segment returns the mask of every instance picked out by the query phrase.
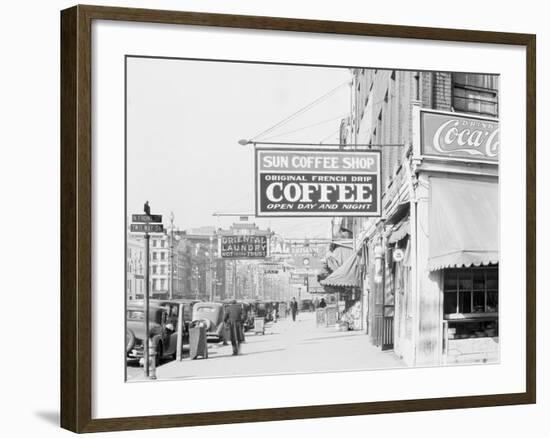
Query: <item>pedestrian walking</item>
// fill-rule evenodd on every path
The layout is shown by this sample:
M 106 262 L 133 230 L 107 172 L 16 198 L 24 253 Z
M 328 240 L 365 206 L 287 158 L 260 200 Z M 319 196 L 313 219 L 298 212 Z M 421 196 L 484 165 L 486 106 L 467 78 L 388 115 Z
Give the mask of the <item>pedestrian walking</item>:
M 298 310 L 298 304 L 295 298 L 294 296 L 290 304 L 290 308 L 292 316 L 293 321 L 295 321 Z
M 237 303 L 236 300 L 232 300 L 226 310 L 225 321 L 229 328 L 231 344 L 232 344 L 233 355 L 238 355 L 240 351 L 240 345 L 244 340 L 244 330 L 242 326 L 242 306 Z

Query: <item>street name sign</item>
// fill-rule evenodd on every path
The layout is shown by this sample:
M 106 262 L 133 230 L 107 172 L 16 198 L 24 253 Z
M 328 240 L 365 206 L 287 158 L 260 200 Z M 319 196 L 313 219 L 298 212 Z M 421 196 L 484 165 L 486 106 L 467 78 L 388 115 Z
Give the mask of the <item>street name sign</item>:
M 136 214 L 132 214 L 132 222 L 149 223 L 161 223 L 162 221 L 162 215 L 158 215 Z
M 139 224 L 131 224 L 131 228 L 130 231 L 133 232 L 141 232 L 146 233 L 144 232 L 153 233 L 161 233 L 165 230 L 163 230 L 163 225 L 161 224 L 145 224 L 141 223 Z
M 295 149 L 281 148 L 277 149 L 258 147 L 255 151 L 256 217 L 291 217 L 302 216 L 309 217 L 336 216 L 367 216 L 376 217 L 381 215 L 381 192 L 380 188 L 381 154 L 379 150 L 354 151 L 348 150 Z

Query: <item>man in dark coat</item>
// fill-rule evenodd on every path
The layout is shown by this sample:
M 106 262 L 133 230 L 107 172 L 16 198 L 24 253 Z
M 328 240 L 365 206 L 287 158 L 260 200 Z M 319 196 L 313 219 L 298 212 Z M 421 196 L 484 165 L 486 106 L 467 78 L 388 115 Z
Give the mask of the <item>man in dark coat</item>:
M 325 308 L 327 306 L 326 302 L 324 298 L 322 298 L 319 304 L 320 309 L 321 308 Z
M 290 304 L 290 308 L 292 316 L 293 321 L 295 321 L 298 310 L 298 304 L 295 298 L 294 296 Z
M 242 339 L 244 335 L 244 331 L 242 327 L 242 306 L 235 301 L 237 300 L 232 300 L 226 309 L 225 321 L 229 326 L 230 337 L 233 351 L 233 355 L 239 354 L 240 350 L 240 343 L 245 339 Z

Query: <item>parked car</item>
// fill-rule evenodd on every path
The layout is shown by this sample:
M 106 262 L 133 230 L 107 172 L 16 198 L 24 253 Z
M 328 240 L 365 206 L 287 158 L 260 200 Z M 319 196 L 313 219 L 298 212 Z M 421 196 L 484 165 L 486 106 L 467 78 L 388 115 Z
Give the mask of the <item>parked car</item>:
M 167 306 L 162 306 L 155 303 L 150 303 L 149 310 L 149 331 L 148 335 L 154 347 L 156 364 L 158 364 L 164 359 L 168 357 L 175 357 L 177 348 L 177 314 L 170 312 L 174 309 Z M 127 361 L 139 361 L 143 356 L 143 349 L 145 336 L 143 304 L 135 303 L 131 303 L 127 306 L 126 313 L 126 351 Z M 184 342 L 188 343 L 188 338 L 184 332 Z
M 189 324 L 192 320 L 192 316 L 193 306 L 195 303 L 200 302 L 200 300 L 192 299 L 155 299 L 157 298 L 149 300 L 150 305 L 161 306 L 169 309 L 169 314 L 176 316 L 176 324 L 177 322 L 177 317 L 179 309 L 179 305 L 183 303 L 183 321 L 186 329 L 188 329 Z M 143 306 L 143 299 L 136 300 L 130 301 L 130 304 L 135 305 Z
M 195 299 L 172 299 L 171 303 L 183 304 L 183 320 L 186 327 L 188 328 L 193 319 L 193 306 L 197 303 L 202 301 Z
M 312 300 L 310 299 L 301 299 L 299 303 L 299 311 L 303 311 L 301 312 L 307 311 L 307 312 L 315 310 L 314 309 L 314 305 Z
M 243 326 L 245 331 L 247 331 L 253 328 L 254 326 L 254 320 L 252 304 L 250 302 L 244 301 L 243 303 L 242 301 L 243 307 Z
M 194 304 L 193 309 L 191 327 L 196 326 L 202 326 L 206 327 L 207 339 L 218 341 L 218 342 L 224 338 L 224 326 L 225 306 L 223 303 L 215 302 L 199 302 Z
M 254 303 L 254 317 L 263 317 L 265 322 L 273 321 L 273 307 L 271 302 L 263 301 L 259 300 Z

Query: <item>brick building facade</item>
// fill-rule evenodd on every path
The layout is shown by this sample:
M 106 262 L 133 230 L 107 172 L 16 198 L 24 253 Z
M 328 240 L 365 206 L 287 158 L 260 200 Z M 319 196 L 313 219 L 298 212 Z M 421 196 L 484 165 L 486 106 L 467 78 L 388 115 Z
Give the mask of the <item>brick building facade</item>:
M 361 258 L 363 315 L 371 341 L 385 350 L 393 348 L 408 365 L 429 365 L 457 362 L 494 361 L 498 356 L 498 77 L 478 74 L 370 69 L 352 69 L 351 116 L 342 121 L 340 138 L 342 149 L 380 148 L 382 155 L 382 218 L 336 218 L 335 222 L 341 229 L 351 230 L 355 249 Z M 454 228 L 445 228 L 450 220 Z

